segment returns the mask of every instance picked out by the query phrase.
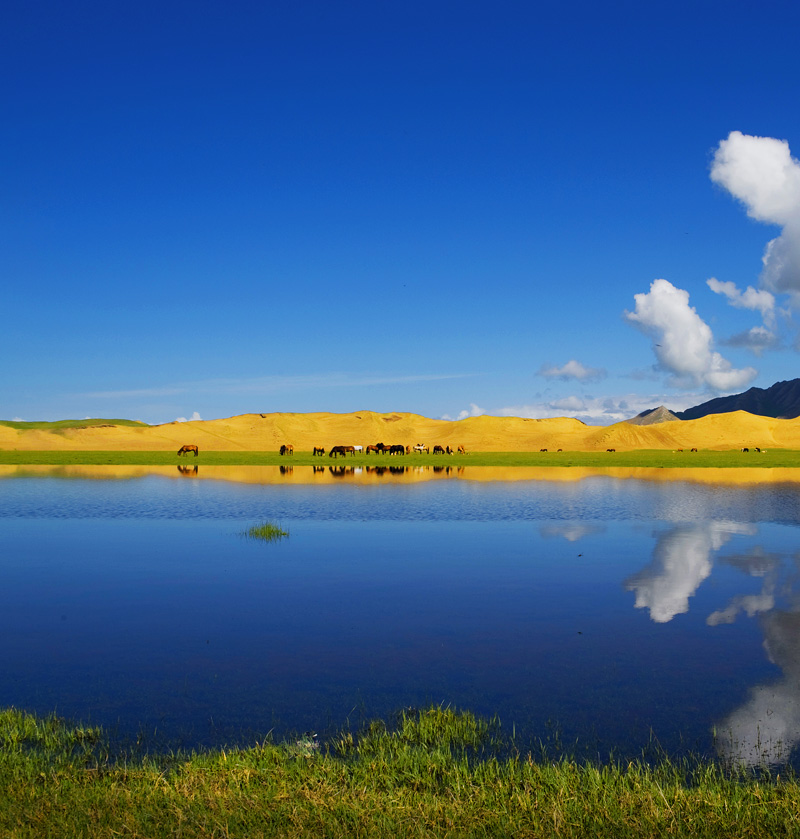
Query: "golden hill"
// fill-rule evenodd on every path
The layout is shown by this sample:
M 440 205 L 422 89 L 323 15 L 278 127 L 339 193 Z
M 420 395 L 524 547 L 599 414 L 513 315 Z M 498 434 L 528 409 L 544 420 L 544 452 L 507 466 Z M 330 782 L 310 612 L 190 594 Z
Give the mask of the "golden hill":
M 0 427 L 0 449 L 13 450 L 153 451 L 177 449 L 184 444 L 197 444 L 201 450 L 232 451 L 273 451 L 290 442 L 299 451 L 309 451 L 316 446 L 385 444 L 463 446 L 469 451 L 538 451 L 542 448 L 584 451 L 691 448 L 724 450 L 758 446 L 762 448 L 800 448 L 800 418 L 787 420 L 758 416 L 741 411 L 707 416 L 696 420 L 639 426 L 624 422 L 604 427 L 588 426 L 573 418 L 535 419 L 483 416 L 454 421 L 432 419 L 409 413 L 380 413 L 362 411 L 345 414 L 319 413 L 248 414 L 224 419 L 137 427 L 107 425 L 47 430 Z

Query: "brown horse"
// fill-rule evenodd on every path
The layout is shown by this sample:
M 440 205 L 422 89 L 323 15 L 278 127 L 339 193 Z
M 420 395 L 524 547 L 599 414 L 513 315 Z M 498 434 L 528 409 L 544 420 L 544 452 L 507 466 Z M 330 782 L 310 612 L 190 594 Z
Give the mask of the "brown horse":
M 198 445 L 184 445 L 178 450 L 177 455 L 180 456 L 190 453 L 194 453 L 195 457 L 197 457 L 199 453 Z
M 460 454 L 465 455 L 466 453 L 465 447 L 463 445 L 459 445 L 457 450 L 459 455 Z
M 293 445 L 289 444 L 286 445 L 282 445 L 280 449 L 280 456 L 289 455 L 293 455 L 294 451 L 293 449 Z
M 331 448 L 329 453 L 329 457 L 338 457 L 340 454 L 344 456 L 348 454 L 355 456 L 355 450 L 354 446 L 335 446 Z
M 391 445 L 389 449 L 389 455 L 405 455 L 405 446 L 397 444 L 399 445 Z
M 607 452 L 616 452 L 616 449 L 614 448 L 609 448 L 608 447 Z
M 312 456 L 322 456 L 326 453 L 323 447 L 318 447 L 314 446 Z
M 433 454 L 435 455 L 440 454 L 444 454 L 445 453 L 445 449 L 440 445 L 434 445 L 433 450 Z

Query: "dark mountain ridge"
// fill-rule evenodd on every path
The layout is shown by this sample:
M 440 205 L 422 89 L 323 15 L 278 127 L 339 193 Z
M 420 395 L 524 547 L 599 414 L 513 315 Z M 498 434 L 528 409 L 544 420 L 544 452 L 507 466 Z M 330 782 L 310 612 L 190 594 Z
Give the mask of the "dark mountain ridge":
M 697 419 L 712 414 L 718 414 L 741 410 L 757 415 L 782 419 L 792 419 L 800 416 L 800 378 L 786 381 L 778 382 L 766 389 L 753 387 L 743 393 L 722 397 L 718 397 L 681 412 L 673 412 L 681 420 Z

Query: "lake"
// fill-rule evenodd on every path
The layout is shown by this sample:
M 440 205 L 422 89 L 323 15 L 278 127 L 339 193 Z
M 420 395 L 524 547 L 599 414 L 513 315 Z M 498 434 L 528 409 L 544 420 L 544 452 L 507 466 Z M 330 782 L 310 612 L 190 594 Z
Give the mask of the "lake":
M 731 470 L 494 470 L 490 468 L 365 470 L 189 466 L 180 467 L 0 467 L 0 629 L 0 704 L 101 724 L 121 739 L 143 738 L 169 748 L 246 744 L 312 730 L 324 737 L 372 718 L 435 702 L 498 717 L 523 750 L 542 742 L 589 757 L 636 756 L 662 748 L 674 756 L 693 751 L 747 764 L 787 762 L 800 735 L 799 484 L 769 470 L 750 470 L 746 484 Z M 290 537 L 269 544 L 245 538 L 247 527 L 267 520 L 281 524 Z

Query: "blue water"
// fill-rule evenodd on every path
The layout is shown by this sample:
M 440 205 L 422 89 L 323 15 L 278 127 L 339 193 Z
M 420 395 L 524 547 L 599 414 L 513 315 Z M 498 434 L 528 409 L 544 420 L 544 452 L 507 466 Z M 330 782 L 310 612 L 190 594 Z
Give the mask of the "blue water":
M 524 749 L 543 739 L 591 755 L 636 755 L 654 742 L 675 755 L 690 749 L 748 763 L 785 760 L 800 737 L 800 601 L 798 597 L 800 484 L 740 488 L 600 477 L 573 483 L 538 481 L 484 483 L 462 480 L 376 485 L 245 484 L 211 480 L 180 481 L 154 475 L 133 480 L 5 478 L 0 486 L 0 704 L 102 724 L 122 738 L 142 734 L 174 748 L 244 743 L 313 729 L 324 738 L 349 724 L 434 702 L 498 716 Z M 268 544 L 245 539 L 243 530 L 266 519 L 282 523 L 290 538 Z

